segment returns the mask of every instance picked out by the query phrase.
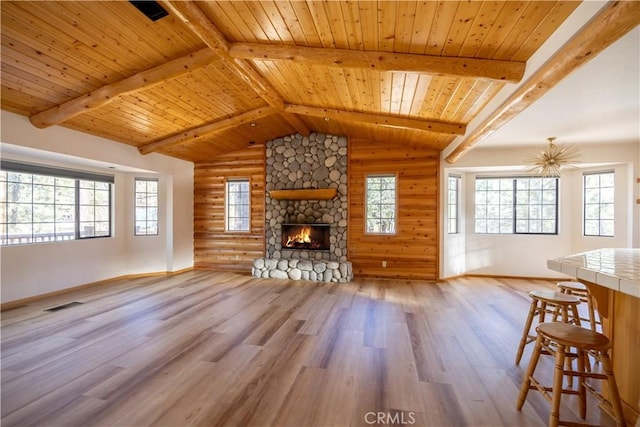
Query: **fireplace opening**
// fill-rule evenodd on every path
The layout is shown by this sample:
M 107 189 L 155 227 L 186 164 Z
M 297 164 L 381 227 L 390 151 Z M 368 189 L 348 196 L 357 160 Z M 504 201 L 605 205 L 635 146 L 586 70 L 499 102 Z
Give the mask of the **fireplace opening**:
M 330 250 L 330 224 L 282 224 L 282 249 L 299 250 L 311 250 L 326 251 Z

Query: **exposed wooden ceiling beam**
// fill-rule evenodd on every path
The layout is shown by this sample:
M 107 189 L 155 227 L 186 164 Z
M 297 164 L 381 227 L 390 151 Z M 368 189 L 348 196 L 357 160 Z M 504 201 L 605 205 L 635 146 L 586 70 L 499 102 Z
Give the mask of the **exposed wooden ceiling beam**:
M 586 24 L 519 88 L 507 99 L 502 103 L 490 117 L 483 122 L 444 159 L 449 163 L 455 163 L 467 152 L 519 114 L 540 98 L 571 73 L 586 63 L 634 28 L 640 23 L 640 2 L 632 1 L 613 1 L 608 3 Z
M 286 111 L 302 115 L 345 121 L 374 124 L 387 127 L 426 131 L 456 135 L 464 135 L 466 128 L 465 124 L 433 121 L 407 118 L 369 113 L 353 112 L 310 106 L 288 104 L 285 108 Z
M 526 63 L 522 62 L 486 59 L 451 57 L 398 53 L 310 47 L 251 43 L 231 43 L 229 49 L 230 57 L 257 60 L 285 61 L 308 65 L 316 65 L 343 68 L 356 68 L 383 71 L 392 71 L 422 73 L 441 75 L 447 75 L 516 83 L 520 81 L 524 74 Z
M 104 105 L 125 94 L 149 88 L 207 65 L 218 59 L 216 55 L 209 49 L 205 48 L 155 67 L 140 72 L 122 80 L 103 86 L 95 90 L 33 115 L 30 118 L 31 123 L 38 128 L 44 128 L 61 123 L 73 117 Z
M 306 136 L 310 133 L 308 126 L 298 117 L 284 111 L 285 102 L 280 95 L 261 74 L 256 71 L 250 63 L 243 59 L 232 58 L 229 53 L 229 44 L 224 36 L 210 19 L 199 7 L 195 2 L 189 1 L 163 0 L 162 4 L 186 25 L 224 61 L 226 65 L 240 77 L 268 104 L 279 111 L 284 119 L 296 129 L 296 131 Z
M 273 107 L 265 106 L 225 119 L 213 121 L 207 124 L 186 131 L 180 132 L 169 137 L 154 141 L 145 145 L 139 147 L 138 149 L 141 154 L 146 154 L 189 140 L 195 140 L 211 134 L 217 132 L 236 126 L 252 122 L 255 120 L 278 113 Z

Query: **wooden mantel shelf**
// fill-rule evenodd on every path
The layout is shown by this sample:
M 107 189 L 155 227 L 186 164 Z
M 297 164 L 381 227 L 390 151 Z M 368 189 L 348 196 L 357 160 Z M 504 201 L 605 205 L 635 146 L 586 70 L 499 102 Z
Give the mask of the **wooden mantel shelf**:
M 271 190 L 269 193 L 272 198 L 278 200 L 330 200 L 337 196 L 337 188 L 326 188 L 324 189 L 302 189 L 280 190 Z

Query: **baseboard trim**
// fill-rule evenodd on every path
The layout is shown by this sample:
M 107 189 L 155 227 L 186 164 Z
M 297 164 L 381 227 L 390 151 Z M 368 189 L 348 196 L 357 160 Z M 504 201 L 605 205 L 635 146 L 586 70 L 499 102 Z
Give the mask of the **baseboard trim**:
M 72 292 L 84 289 L 107 284 L 122 280 L 128 280 L 147 277 L 166 276 L 176 275 L 193 270 L 193 267 L 188 267 L 183 269 L 171 272 L 158 272 L 146 273 L 123 275 L 72 287 L 46 293 L 16 300 L 5 302 L 0 305 L 0 311 L 3 311 L 32 303 L 49 297 L 61 295 Z
M 476 274 L 465 274 L 461 276 L 455 276 L 454 278 L 468 277 L 483 278 L 506 279 L 536 280 L 555 281 L 562 281 L 573 280 L 566 277 L 545 277 L 525 276 L 503 275 Z M 450 277 L 445 280 L 451 279 Z

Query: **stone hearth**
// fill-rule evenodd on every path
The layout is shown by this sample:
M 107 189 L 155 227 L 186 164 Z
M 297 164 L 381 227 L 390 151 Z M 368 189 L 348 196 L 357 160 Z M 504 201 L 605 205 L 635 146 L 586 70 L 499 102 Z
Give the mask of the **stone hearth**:
M 259 258 L 253 261 L 252 276 L 255 277 L 315 281 L 344 283 L 349 281 L 353 278 L 351 262 L 322 261 L 318 261 L 291 259 L 277 259 Z

